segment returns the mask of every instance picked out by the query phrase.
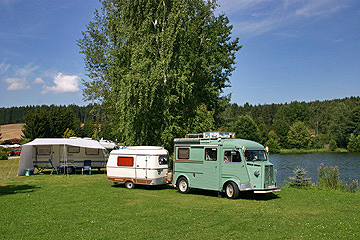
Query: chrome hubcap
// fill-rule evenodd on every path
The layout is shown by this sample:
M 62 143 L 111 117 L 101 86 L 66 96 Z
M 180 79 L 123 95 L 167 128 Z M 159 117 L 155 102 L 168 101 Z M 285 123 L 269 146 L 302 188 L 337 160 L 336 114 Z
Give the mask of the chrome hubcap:
M 228 186 L 227 184 L 226 191 L 227 195 L 230 197 L 232 197 L 234 192 L 234 191 L 233 187 L 229 184 Z

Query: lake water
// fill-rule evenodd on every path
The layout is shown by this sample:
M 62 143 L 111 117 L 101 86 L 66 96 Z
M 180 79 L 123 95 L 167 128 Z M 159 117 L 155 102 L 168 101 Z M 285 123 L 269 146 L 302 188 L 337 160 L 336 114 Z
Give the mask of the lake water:
M 308 154 L 274 154 L 270 155 L 270 162 L 272 162 L 277 170 L 277 180 L 279 186 L 283 186 L 285 180 L 289 180 L 289 177 L 294 175 L 293 171 L 295 170 L 297 166 L 306 170 L 307 172 L 307 176 L 310 177 L 312 182 L 317 182 L 317 169 L 322 162 L 326 166 L 338 166 L 340 175 L 340 179 L 348 183 L 355 179 L 360 180 L 360 153 L 310 153 Z

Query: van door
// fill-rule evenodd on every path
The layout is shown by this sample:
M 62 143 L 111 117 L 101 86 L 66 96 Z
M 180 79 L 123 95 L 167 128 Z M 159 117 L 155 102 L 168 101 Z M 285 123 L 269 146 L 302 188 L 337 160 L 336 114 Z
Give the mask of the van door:
M 147 174 L 148 165 L 147 167 L 148 157 L 143 155 L 139 155 L 137 156 L 136 157 L 136 165 L 135 163 L 136 171 L 136 183 L 146 183 L 144 184 L 148 183 Z
M 239 151 L 237 151 L 229 149 L 223 149 L 223 153 L 224 153 L 222 161 L 222 175 L 221 173 L 222 178 L 229 179 L 237 179 L 239 180 L 241 184 L 248 183 L 249 181 L 249 177 L 247 171 L 244 158 L 243 160 Z
M 218 148 L 214 147 L 205 147 L 204 150 L 205 155 L 204 158 L 203 180 L 202 183 L 203 187 L 201 188 L 205 189 L 214 190 L 219 190 L 220 177 L 219 164 L 219 153 Z

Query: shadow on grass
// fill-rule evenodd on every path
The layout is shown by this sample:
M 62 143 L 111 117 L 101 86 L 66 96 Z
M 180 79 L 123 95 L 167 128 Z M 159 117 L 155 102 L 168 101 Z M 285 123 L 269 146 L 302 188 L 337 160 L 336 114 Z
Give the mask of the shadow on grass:
M 280 198 L 280 197 L 273 193 L 261 194 L 255 194 L 252 192 L 240 192 L 239 198 L 242 199 L 253 200 L 264 201 L 276 199 Z M 199 189 L 191 189 L 189 193 L 188 194 L 193 195 L 201 195 L 211 197 L 220 197 L 225 198 L 225 197 L 224 193 L 220 193 L 216 191 L 207 190 Z M 134 189 L 153 190 L 157 191 L 161 190 L 172 189 L 176 190 L 175 188 L 170 185 L 156 185 L 158 186 L 144 185 L 136 184 Z M 112 187 L 117 188 L 125 188 L 125 184 L 121 183 L 117 183 L 117 184 L 112 185 Z M 176 192 L 174 190 L 174 194 L 182 194 L 178 192 Z M 128 190 L 131 191 L 131 189 Z
M 240 198 L 243 199 L 252 200 L 265 201 L 270 200 L 277 199 L 281 198 L 279 196 L 273 193 L 260 194 L 256 194 L 252 192 L 241 192 L 240 194 Z
M 149 185 L 135 184 L 135 189 L 152 190 L 150 191 L 154 190 L 154 191 L 170 189 L 175 189 L 169 185 L 166 184 L 162 185 Z M 125 188 L 125 184 L 121 183 L 117 183 L 116 185 L 115 182 L 112 186 L 112 187 L 117 188 Z M 130 188 L 129 190 L 131 190 Z
M 82 174 L 81 167 L 80 168 L 76 168 L 76 175 L 98 175 L 101 174 L 103 175 L 107 173 L 106 172 L 105 169 L 101 168 L 102 169 L 95 168 L 91 170 L 91 174 L 87 171 L 84 171 L 83 174 Z M 64 169 L 62 168 L 60 169 L 58 169 L 58 173 L 54 170 L 52 174 L 55 175 L 75 175 L 75 172 L 74 168 L 69 168 L 65 173 L 67 174 L 64 174 Z M 49 168 L 48 168 L 40 170 L 36 169 L 34 175 L 51 175 L 51 169 Z
M 252 192 L 240 192 L 238 200 L 239 199 L 253 200 L 264 201 L 276 199 L 280 197 L 273 193 L 261 194 L 255 194 Z M 190 193 L 188 194 L 197 195 L 202 195 L 211 197 L 215 197 L 226 198 L 225 194 L 224 193 L 220 193 L 216 191 L 207 190 L 195 189 L 191 189 Z
M 11 194 L 26 193 L 30 193 L 34 191 L 34 189 L 40 188 L 32 185 L 23 184 L 25 185 L 12 185 L 0 186 L 0 196 Z

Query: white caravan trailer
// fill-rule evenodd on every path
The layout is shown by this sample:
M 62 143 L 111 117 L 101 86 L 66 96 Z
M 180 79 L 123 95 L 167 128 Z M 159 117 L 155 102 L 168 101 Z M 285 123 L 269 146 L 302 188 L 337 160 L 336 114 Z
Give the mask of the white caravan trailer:
M 18 176 L 24 175 L 24 170 L 27 169 L 33 170 L 35 168 L 41 169 L 52 168 L 52 165 L 57 168 L 68 165 L 76 166 L 76 168 L 83 168 L 85 160 L 91 161 L 91 168 L 102 168 L 106 166 L 107 152 L 106 150 L 98 141 L 89 139 L 79 138 L 38 138 L 30 142 L 23 145 L 21 155 L 18 172 Z
M 135 146 L 131 147 L 127 147 L 123 149 L 115 150 L 111 151 L 107 164 L 107 176 L 109 180 L 115 183 L 125 183 L 125 187 L 130 188 L 128 189 L 134 188 L 135 184 L 152 185 L 159 185 L 167 183 L 168 163 L 168 159 L 169 155 L 167 150 L 162 147 L 148 146 Z

